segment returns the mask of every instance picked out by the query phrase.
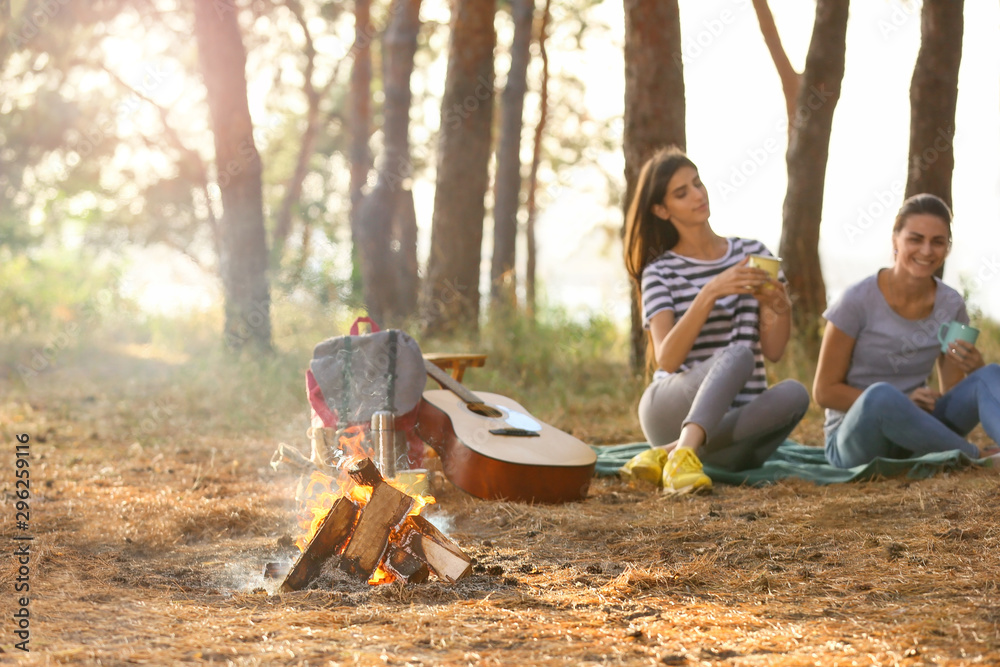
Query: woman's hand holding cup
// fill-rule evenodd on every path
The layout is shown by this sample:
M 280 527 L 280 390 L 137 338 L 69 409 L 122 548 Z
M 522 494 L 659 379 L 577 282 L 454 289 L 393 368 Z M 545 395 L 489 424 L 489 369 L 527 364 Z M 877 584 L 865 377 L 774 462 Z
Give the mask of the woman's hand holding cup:
M 779 278 L 780 264 L 781 259 L 765 255 L 752 254 L 748 256 L 747 263 L 749 267 L 760 269 L 766 272 L 770 278 L 776 281 Z
M 965 374 L 969 374 L 983 367 L 985 363 L 978 349 L 974 345 L 963 340 L 956 339 L 949 343 L 947 355 Z
M 747 265 L 767 273 L 767 280 L 757 289 L 753 292 L 753 296 L 764 306 L 778 312 L 788 309 L 791 305 L 785 285 L 778 280 L 780 268 L 780 259 L 765 255 L 752 254 L 748 256 Z
M 975 344 L 980 331 L 972 326 L 955 321 L 941 324 L 938 330 L 938 339 L 941 344 L 942 353 L 966 374 L 970 373 L 983 367 L 985 363 Z
M 748 263 L 749 257 L 744 259 L 716 276 L 706 285 L 706 289 L 711 289 L 715 299 L 724 296 L 748 294 L 752 295 L 760 289 L 762 285 L 768 283 L 769 274 L 762 269 L 749 267 Z

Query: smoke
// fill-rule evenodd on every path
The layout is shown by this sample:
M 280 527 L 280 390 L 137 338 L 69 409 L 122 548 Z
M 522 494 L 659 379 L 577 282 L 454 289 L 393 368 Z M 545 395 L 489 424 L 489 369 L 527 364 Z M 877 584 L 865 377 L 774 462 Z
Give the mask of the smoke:
M 264 577 L 264 564 L 258 557 L 246 560 L 239 560 L 227 563 L 223 569 L 212 576 L 212 585 L 220 590 L 232 593 L 249 593 L 263 588 L 270 595 L 275 595 L 284 577 L 273 579 Z M 291 567 L 291 560 L 287 567 Z
M 446 535 L 450 535 L 454 523 L 453 518 L 443 511 L 438 511 L 436 512 L 430 511 L 424 515 L 427 520 L 439 530 Z

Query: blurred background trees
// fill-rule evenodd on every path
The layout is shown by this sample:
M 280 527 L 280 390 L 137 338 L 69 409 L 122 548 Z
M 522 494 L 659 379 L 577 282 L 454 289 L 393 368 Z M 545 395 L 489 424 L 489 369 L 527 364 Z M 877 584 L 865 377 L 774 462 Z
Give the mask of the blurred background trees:
M 585 74 L 550 67 L 550 54 L 584 54 L 588 40 L 609 30 L 596 17 L 600 0 L 354 0 L 166 0 L 70 2 L 11 0 L 0 5 L 0 255 L 5 265 L 8 332 L 38 326 L 54 312 L 15 284 L 31 270 L 75 277 L 80 286 L 105 279 L 118 295 L 125 264 L 144 261 L 143 249 L 163 248 L 219 281 L 225 318 L 219 337 L 233 347 L 270 348 L 271 305 L 286 300 L 364 309 L 385 325 L 423 326 L 425 334 L 475 330 L 485 318 L 479 301 L 492 300 L 490 315 L 536 311 L 536 219 L 561 194 L 578 189 L 581 165 L 602 175 L 610 207 L 625 208 L 641 163 L 661 145 L 685 145 L 685 71 L 677 0 L 623 0 L 625 105 L 620 127 L 595 118 L 584 104 Z M 782 80 L 788 111 L 788 178 L 781 249 L 802 322 L 812 328 L 826 300 L 818 248 L 829 137 L 844 68 L 848 0 L 819 0 L 804 72 L 792 70 L 765 0 L 753 0 L 764 39 Z M 925 0 L 921 16 L 923 46 L 913 71 L 908 193 L 930 190 L 950 201 L 957 74 L 963 37 L 961 3 Z M 633 301 L 632 358 L 639 365 L 645 340 Z M 616 243 L 622 220 L 611 213 L 602 225 L 610 249 Z M 624 175 L 602 156 L 619 150 L 624 158 Z M 419 229 L 417 217 L 431 217 L 430 229 Z M 568 219 L 566 234 L 580 234 Z

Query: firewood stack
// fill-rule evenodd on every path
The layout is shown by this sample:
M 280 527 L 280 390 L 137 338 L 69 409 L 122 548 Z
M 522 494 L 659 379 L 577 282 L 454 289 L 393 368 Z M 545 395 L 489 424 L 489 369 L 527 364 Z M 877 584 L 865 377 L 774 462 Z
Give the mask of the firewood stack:
M 458 546 L 423 517 L 410 514 L 415 502 L 414 498 L 385 482 L 372 460 L 365 458 L 351 467 L 347 472 L 357 485 L 371 487 L 371 499 L 363 505 L 345 496 L 337 499 L 281 584 L 280 591 L 293 591 L 302 589 L 318 576 L 327 558 L 338 557 L 338 568 L 363 580 L 377 583 L 398 580 L 415 583 L 425 582 L 431 573 L 444 580 L 454 582 L 467 575 L 471 567 L 471 560 Z

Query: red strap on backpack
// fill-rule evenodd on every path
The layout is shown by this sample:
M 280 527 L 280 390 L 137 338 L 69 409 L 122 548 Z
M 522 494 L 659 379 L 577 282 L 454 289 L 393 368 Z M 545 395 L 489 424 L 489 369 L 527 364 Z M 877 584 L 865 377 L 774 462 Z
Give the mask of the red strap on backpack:
M 371 317 L 363 316 L 356 318 L 349 331 L 349 335 L 360 335 L 360 331 L 359 324 L 363 322 L 368 323 L 371 328 L 371 333 L 375 333 L 381 331 L 380 327 L 375 322 Z

